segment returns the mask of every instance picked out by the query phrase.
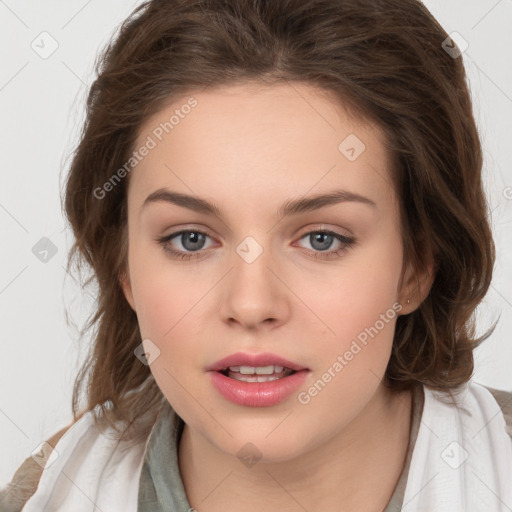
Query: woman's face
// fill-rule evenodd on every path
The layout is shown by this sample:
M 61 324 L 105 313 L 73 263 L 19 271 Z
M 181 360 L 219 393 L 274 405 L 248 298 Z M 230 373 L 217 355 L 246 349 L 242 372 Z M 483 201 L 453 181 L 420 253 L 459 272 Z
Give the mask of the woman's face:
M 312 449 L 350 426 L 369 402 L 384 389 L 382 381 L 390 355 L 396 318 L 416 308 L 415 278 L 406 271 L 403 288 L 399 288 L 403 262 L 397 198 L 391 184 L 389 164 L 381 133 L 374 126 L 348 117 L 340 106 L 311 86 L 296 83 L 271 86 L 237 85 L 181 97 L 147 121 L 140 132 L 136 146 L 140 160 L 130 174 L 128 198 L 128 273 L 122 284 L 127 300 L 136 312 L 151 371 L 164 395 L 189 427 L 222 452 L 235 456 L 248 441 L 255 445 L 265 461 L 285 461 Z M 207 369 L 226 356 L 241 352 L 247 354 L 271 353 L 306 369 L 285 396 L 276 397 L 276 391 L 289 376 L 264 386 L 270 389 L 265 402 L 254 395 L 257 383 L 241 383 Z M 233 384 L 239 402 L 231 401 L 213 383 L 219 380 Z M 147 197 L 164 190 L 191 198 L 178 204 L 161 194 L 146 202 Z M 313 197 L 338 194 L 338 200 L 309 202 Z M 344 192 L 366 198 L 341 201 Z M 218 209 L 213 213 L 203 206 L 206 201 Z

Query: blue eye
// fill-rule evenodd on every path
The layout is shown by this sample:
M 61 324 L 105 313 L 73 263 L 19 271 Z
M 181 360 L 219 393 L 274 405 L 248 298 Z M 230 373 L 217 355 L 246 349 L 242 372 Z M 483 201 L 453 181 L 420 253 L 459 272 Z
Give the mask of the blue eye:
M 182 230 L 160 238 L 157 241 L 162 245 L 164 250 L 173 256 L 179 259 L 191 259 L 201 256 L 193 254 L 193 253 L 201 250 L 204 246 L 206 238 L 210 238 L 206 233 L 196 230 Z M 170 242 L 177 237 L 185 251 L 192 251 L 192 255 L 177 249 L 175 249 L 170 246 Z
M 355 239 L 351 237 L 347 237 L 335 232 L 322 230 L 317 231 L 312 231 L 301 237 L 301 240 L 308 239 L 313 249 L 313 257 L 326 259 L 331 257 L 335 257 L 340 255 L 355 244 Z M 337 249 L 328 250 L 336 240 L 340 245 Z
M 189 260 L 199 258 L 203 256 L 205 252 L 203 249 L 207 238 L 211 238 L 207 233 L 197 230 L 183 230 L 169 234 L 163 237 L 157 238 L 157 242 L 162 245 L 165 252 L 169 254 L 174 258 L 182 260 Z M 302 240 L 308 238 L 313 249 L 309 251 L 316 258 L 324 259 L 333 258 L 342 254 L 356 243 L 355 238 L 344 236 L 336 232 L 321 230 L 308 232 L 299 239 Z M 172 247 L 172 242 L 176 238 L 184 249 L 178 250 Z M 338 248 L 329 250 L 334 241 L 341 245 Z

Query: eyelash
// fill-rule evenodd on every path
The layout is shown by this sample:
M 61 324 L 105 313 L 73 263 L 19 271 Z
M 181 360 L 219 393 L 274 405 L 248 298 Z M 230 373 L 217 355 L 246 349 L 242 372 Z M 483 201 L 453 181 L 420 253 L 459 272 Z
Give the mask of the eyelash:
M 339 256 L 356 244 L 356 239 L 352 237 L 348 237 L 332 231 L 326 230 L 313 230 L 302 235 L 299 240 L 311 235 L 320 233 L 332 236 L 344 245 L 340 248 L 335 250 L 325 251 L 309 251 L 315 257 L 313 258 L 327 260 Z M 186 253 L 172 249 L 169 245 L 170 240 L 180 235 L 187 233 L 197 233 L 212 238 L 205 232 L 198 230 L 188 229 L 190 230 L 181 230 L 162 237 L 157 238 L 156 241 L 162 246 L 164 251 L 171 255 L 174 258 L 181 260 L 193 260 L 201 257 L 204 251 L 200 250 L 190 253 Z

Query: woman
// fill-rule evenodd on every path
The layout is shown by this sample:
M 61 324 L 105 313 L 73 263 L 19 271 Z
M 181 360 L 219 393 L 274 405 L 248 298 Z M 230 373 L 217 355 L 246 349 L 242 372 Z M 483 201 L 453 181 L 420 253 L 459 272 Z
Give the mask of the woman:
M 360 510 L 377 511 L 506 510 L 512 507 L 512 443 L 510 437 L 510 395 L 472 382 L 473 350 L 493 332 L 476 339 L 473 313 L 490 286 L 495 255 L 481 175 L 482 155 L 461 59 L 445 32 L 419 1 L 391 0 L 364 3 L 356 0 L 153 0 L 138 7 L 102 55 L 88 101 L 87 119 L 66 183 L 65 208 L 77 239 L 69 259 L 90 266 L 99 286 L 98 308 L 91 322 L 97 329 L 90 357 L 77 379 L 73 404 L 75 422 L 43 447 L 44 470 L 20 499 L 23 510 L 224 511 L 241 507 L 245 510 Z M 79 407 L 80 392 L 88 377 L 85 407 Z M 14 484 L 3 499 L 14 501 Z

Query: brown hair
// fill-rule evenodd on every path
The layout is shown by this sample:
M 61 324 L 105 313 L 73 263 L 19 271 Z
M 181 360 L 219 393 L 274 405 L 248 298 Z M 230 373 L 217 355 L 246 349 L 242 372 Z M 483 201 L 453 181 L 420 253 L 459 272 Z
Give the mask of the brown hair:
M 491 334 L 495 327 L 476 339 L 473 311 L 485 295 L 491 282 L 495 252 L 482 183 L 482 152 L 461 57 L 453 58 L 441 45 L 448 35 L 419 0 L 152 0 L 137 7 L 103 51 L 96 65 L 97 76 L 88 95 L 86 120 L 72 161 L 65 192 L 65 210 L 77 238 L 69 254 L 68 270 L 74 260 L 78 269 L 91 269 L 86 285 L 96 280 L 99 288 L 97 308 L 82 332 L 96 326 L 91 352 L 75 380 L 72 409 L 76 419 L 87 410 L 109 410 L 114 418 L 131 421 L 147 413 L 156 413 L 165 400 L 149 369 L 133 355 L 141 340 L 136 316 L 124 296 L 118 280 L 125 269 L 127 246 L 127 179 L 122 180 L 100 199 L 94 193 L 131 157 L 140 125 L 172 98 L 186 92 L 252 80 L 267 84 L 282 82 L 305 82 L 335 95 L 351 112 L 377 124 L 386 136 L 392 161 L 392 180 L 400 199 L 404 262 L 424 269 L 426 254 L 435 254 L 435 278 L 428 296 L 414 312 L 398 317 L 390 361 L 386 373 L 387 385 L 397 392 L 421 383 L 438 390 L 449 390 L 467 381 L 473 373 L 473 349 Z M 85 408 L 79 416 L 79 397 L 88 377 Z

